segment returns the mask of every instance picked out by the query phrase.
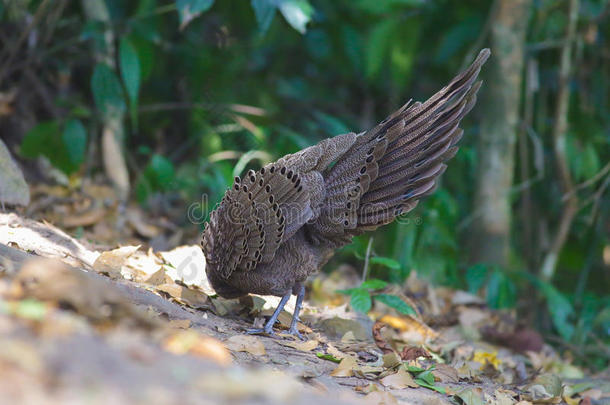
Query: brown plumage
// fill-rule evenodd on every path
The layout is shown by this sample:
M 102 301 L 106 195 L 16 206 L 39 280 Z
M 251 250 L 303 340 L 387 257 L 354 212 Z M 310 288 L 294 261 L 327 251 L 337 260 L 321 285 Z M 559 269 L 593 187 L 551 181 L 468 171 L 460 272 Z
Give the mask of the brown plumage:
M 490 55 L 489 49 L 483 49 L 469 68 L 457 76 L 445 87 L 425 102 L 408 103 L 375 127 L 359 134 L 349 133 L 330 138 L 294 154 L 287 155 L 255 172 L 251 170 L 242 178 L 236 177 L 233 187 L 227 191 L 217 209 L 212 212 L 203 234 L 202 247 L 207 260 L 206 272 L 210 282 L 219 295 L 229 298 L 253 293 L 283 297 L 277 310 L 263 329 L 250 331 L 272 333 L 272 325 L 291 294 L 297 294 L 297 303 L 290 333 L 298 334 L 296 324 L 304 292 L 303 284 L 308 276 L 318 271 L 330 258 L 336 249 L 350 242 L 352 237 L 391 222 L 398 216 L 413 209 L 421 199 L 434 191 L 439 177 L 446 168 L 445 162 L 455 155 L 463 131 L 458 127 L 461 120 L 474 106 L 481 82 L 476 80 L 481 67 Z

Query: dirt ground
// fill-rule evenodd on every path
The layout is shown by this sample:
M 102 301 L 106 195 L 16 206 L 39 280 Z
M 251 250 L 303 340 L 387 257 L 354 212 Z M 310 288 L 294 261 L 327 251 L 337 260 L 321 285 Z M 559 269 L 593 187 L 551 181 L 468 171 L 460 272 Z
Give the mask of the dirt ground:
M 334 291 L 350 284 L 350 278 L 340 268 L 311 282 L 300 329 L 306 340 L 297 340 L 281 333 L 290 321 L 290 301 L 287 312 L 282 313 L 276 336 L 245 335 L 245 328 L 262 324 L 279 300 L 275 297 L 253 297 L 227 301 L 216 296 L 205 279 L 205 263 L 198 245 L 185 245 L 165 252 L 136 246 L 111 246 L 106 242 L 95 244 L 76 239 L 51 224 L 28 219 L 14 213 L 0 214 L 0 397 L 11 403 L 261 403 L 283 403 L 460 404 L 513 404 L 542 403 L 595 404 L 610 403 L 610 379 L 607 372 L 593 376 L 573 364 L 568 354 L 558 355 L 535 331 L 517 326 L 513 314 L 489 311 L 480 299 L 465 292 L 432 287 L 412 276 L 402 293 L 407 302 L 421 309 L 416 316 L 402 315 L 389 308 L 376 305 L 368 316 L 350 310 L 346 300 Z

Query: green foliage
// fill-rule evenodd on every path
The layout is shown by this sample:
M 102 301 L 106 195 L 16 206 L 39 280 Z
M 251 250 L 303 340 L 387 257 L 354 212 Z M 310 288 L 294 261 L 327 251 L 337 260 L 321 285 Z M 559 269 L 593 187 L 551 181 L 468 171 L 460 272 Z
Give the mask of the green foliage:
M 122 113 L 126 110 L 125 100 L 122 86 L 114 71 L 107 65 L 99 62 L 95 67 L 91 80 L 91 87 L 96 106 L 103 115 L 110 116 Z
M 154 192 L 163 192 L 171 190 L 174 185 L 175 179 L 175 171 L 173 163 L 166 158 L 155 153 L 151 158 L 141 177 L 138 182 L 136 192 L 139 202 L 145 202 Z
M 46 156 L 53 165 L 67 174 L 71 174 L 78 170 L 85 158 L 88 137 L 87 132 L 80 120 L 73 119 L 63 124 L 57 121 L 49 121 L 40 123 L 26 133 L 21 145 L 21 152 L 24 157 L 33 158 L 39 156 Z
M 122 38 L 120 42 L 119 51 L 119 61 L 121 76 L 129 99 L 129 103 L 131 118 L 133 125 L 137 130 L 137 116 L 138 100 L 141 78 L 139 57 L 134 47 L 127 38 Z
M 394 309 L 403 314 L 414 315 L 416 312 L 399 297 L 395 295 L 380 293 L 370 294 L 376 290 L 382 290 L 389 284 L 383 280 L 375 279 L 370 279 L 365 281 L 358 287 L 342 290 L 338 290 L 337 292 L 350 296 L 350 304 L 354 310 L 366 313 L 371 309 L 373 297 L 377 301 L 378 301 Z

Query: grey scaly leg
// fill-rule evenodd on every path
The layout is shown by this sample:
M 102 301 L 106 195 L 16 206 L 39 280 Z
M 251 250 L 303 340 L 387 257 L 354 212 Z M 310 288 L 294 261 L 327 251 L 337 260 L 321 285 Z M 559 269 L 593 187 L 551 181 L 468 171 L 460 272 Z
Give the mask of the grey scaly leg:
M 281 300 L 276 309 L 272 315 L 269 320 L 265 325 L 264 328 L 255 328 L 247 329 L 245 333 L 251 334 L 266 333 L 270 335 L 274 334 L 273 330 L 273 326 L 277 320 L 278 317 L 281 312 L 292 294 L 290 290 L 289 292 L 284 295 Z
M 297 295 L 295 308 L 292 319 L 290 327 L 287 333 L 297 337 L 303 341 L 303 336 L 299 332 L 297 326 L 299 319 L 299 314 L 302 307 L 302 303 L 304 298 L 305 292 L 305 287 L 301 286 L 299 290 Z

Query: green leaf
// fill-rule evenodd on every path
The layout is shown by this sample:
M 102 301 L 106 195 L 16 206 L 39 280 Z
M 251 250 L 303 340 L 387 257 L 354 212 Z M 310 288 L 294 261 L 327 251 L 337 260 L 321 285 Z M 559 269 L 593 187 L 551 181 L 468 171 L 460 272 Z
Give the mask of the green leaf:
M 316 355 L 318 358 L 331 361 L 336 363 L 340 363 L 342 361 L 330 354 L 320 353 L 322 352 L 317 352 Z
M 123 90 L 120 82 L 114 71 L 107 64 L 98 63 L 94 69 L 91 81 L 91 87 L 96 106 L 103 115 L 110 116 L 124 113 L 126 107 Z
M 374 296 L 376 300 L 395 309 L 399 312 L 408 315 L 416 315 L 415 310 L 411 306 L 407 304 L 399 297 L 395 295 L 387 294 L 379 294 Z
M 386 287 L 388 283 L 382 280 L 376 279 L 369 279 L 361 284 L 360 288 L 367 289 L 371 289 L 376 290 L 381 289 Z
M 384 266 L 393 270 L 400 270 L 401 266 L 399 262 L 393 259 L 385 257 L 377 256 L 375 256 L 370 258 L 370 263 L 375 264 L 379 264 Z
M 214 0 L 176 0 L 176 6 L 178 11 L 180 22 L 180 28 L 182 29 L 195 18 L 213 6 Z
M 313 13 L 313 9 L 308 0 L 281 0 L 278 5 L 278 7 L 285 19 L 291 26 L 302 34 L 305 34 L 307 24 L 311 19 Z
M 426 381 L 419 378 L 415 378 L 414 381 L 419 385 L 425 388 L 427 388 L 438 392 L 442 394 L 445 394 L 446 392 L 445 388 L 431 384 Z
M 569 318 L 574 312 L 572 305 L 565 295 L 564 295 L 552 285 L 550 283 L 539 281 L 540 288 L 547 301 L 547 306 L 551 316 L 554 325 L 558 332 L 564 339 L 569 341 L 575 332 L 574 325 L 569 322 Z
M 119 51 L 119 63 L 122 79 L 129 98 L 131 119 L 134 126 L 137 130 L 137 115 L 138 97 L 140 86 L 141 74 L 139 57 L 134 47 L 128 39 L 122 38 L 120 42 Z
M 490 307 L 496 309 L 513 307 L 515 305 L 516 297 L 516 288 L 512 281 L 505 276 L 500 270 L 497 270 L 492 273 L 487 285 L 487 302 Z
M 475 294 L 482 288 L 486 281 L 488 277 L 489 270 L 487 266 L 483 264 L 479 263 L 472 266 L 466 270 L 466 274 L 465 276 L 469 293 Z
M 345 295 L 350 295 L 356 290 L 362 289 L 358 287 L 355 288 L 343 289 L 340 289 L 334 291 L 336 292 Z
M 28 132 L 22 141 L 21 150 L 22 155 L 26 157 L 33 158 L 41 155 L 48 158 L 51 164 L 65 173 L 69 174 L 77 170 L 84 159 L 87 140 L 87 135 L 85 130 L 79 120 L 70 120 L 62 131 L 57 121 L 49 121 L 43 122 L 37 125 Z
M 44 318 L 48 312 L 47 306 L 42 302 L 32 299 L 26 299 L 19 302 L 14 309 L 14 314 L 22 318 L 27 319 L 36 320 L 40 320 Z
M 355 289 L 351 292 L 351 298 L 350 303 L 353 309 L 357 311 L 365 313 L 369 311 L 372 304 L 371 297 L 368 291 L 364 289 L 359 288 Z
M 72 119 L 66 123 L 62 135 L 62 139 L 67 155 L 69 161 L 74 169 L 75 171 L 82 164 L 85 158 L 88 137 L 87 132 L 80 120 L 76 119 Z
M 268 29 L 273 20 L 276 13 L 276 3 L 272 0 L 251 0 L 251 5 L 255 13 L 256 18 L 259 28 L 262 33 L 265 33 Z
M 369 34 L 365 49 L 366 67 L 366 77 L 371 78 L 376 77 L 380 71 L 382 66 L 386 61 L 393 33 L 399 20 L 395 18 L 388 18 L 375 26 Z
M 426 370 L 418 375 L 417 378 L 422 380 L 427 383 L 431 385 L 434 385 L 435 381 L 434 379 L 434 375 L 432 374 L 431 370 Z
M 55 146 L 57 142 L 53 143 L 54 138 L 60 133 L 58 121 L 46 121 L 38 124 L 27 132 L 21 144 L 21 154 L 25 157 L 30 158 L 34 158 L 40 155 L 44 155 L 50 146 L 49 143 Z
M 162 189 L 166 189 L 170 185 L 174 179 L 174 167 L 171 161 L 161 155 L 155 154 L 151 160 L 150 167 L 151 171 L 154 175 L 155 180 L 157 185 Z
M 410 365 L 406 365 L 406 370 L 410 372 L 411 373 L 420 373 L 426 371 L 425 369 L 417 366 Z

